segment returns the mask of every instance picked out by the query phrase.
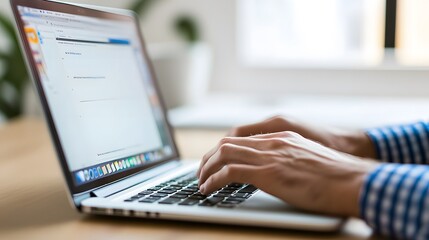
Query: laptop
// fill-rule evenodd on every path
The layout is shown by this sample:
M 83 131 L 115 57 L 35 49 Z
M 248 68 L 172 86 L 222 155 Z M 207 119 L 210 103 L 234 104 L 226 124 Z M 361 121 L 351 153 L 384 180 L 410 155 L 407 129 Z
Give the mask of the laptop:
M 176 220 L 225 224 L 321 231 L 334 231 L 340 228 L 343 219 L 300 211 L 249 184 L 230 183 L 207 197 L 198 191 L 198 180 L 195 176 L 199 161 L 181 161 L 156 81 L 135 14 L 126 10 L 102 8 L 41 0 L 10 0 L 26 60 L 42 104 L 48 125 L 68 189 L 71 203 L 78 211 L 89 214 Z

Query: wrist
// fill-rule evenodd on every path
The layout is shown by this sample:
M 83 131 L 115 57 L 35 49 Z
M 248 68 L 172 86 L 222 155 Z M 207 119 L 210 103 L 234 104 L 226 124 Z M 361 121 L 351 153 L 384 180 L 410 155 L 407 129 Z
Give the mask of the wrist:
M 365 132 L 361 130 L 360 130 L 349 132 L 343 136 L 345 146 L 343 147 L 347 153 L 356 156 L 363 158 L 375 159 L 376 158 L 376 154 L 375 147 L 372 141 L 369 136 Z
M 332 213 L 342 216 L 351 217 L 360 217 L 360 195 L 364 185 L 365 180 L 378 164 L 372 161 L 359 161 L 358 166 L 351 166 L 350 171 L 345 171 L 344 178 L 340 180 L 336 179 L 332 182 L 331 186 L 333 186 L 328 190 L 332 200 L 331 207 L 332 205 Z
M 358 217 L 360 216 L 359 209 L 360 211 L 360 206 L 359 202 L 361 190 L 363 187 L 364 182 L 366 178 L 369 174 L 369 172 L 362 172 L 358 174 L 357 174 L 346 184 L 345 184 L 343 192 L 345 200 L 344 198 L 342 205 L 345 213 L 344 215 L 354 217 Z

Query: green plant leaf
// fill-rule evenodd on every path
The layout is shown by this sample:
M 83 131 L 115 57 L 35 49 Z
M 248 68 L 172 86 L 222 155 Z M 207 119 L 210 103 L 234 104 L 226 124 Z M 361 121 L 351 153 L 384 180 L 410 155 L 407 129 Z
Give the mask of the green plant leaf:
M 176 19 L 174 26 L 176 31 L 182 38 L 188 42 L 192 43 L 197 41 L 200 40 L 200 36 L 198 28 L 195 20 L 192 18 L 188 16 L 181 16 Z
M 160 0 L 137 0 L 132 3 L 132 5 L 128 8 L 131 10 L 135 12 L 142 17 L 143 16 L 146 14 L 151 5 Z
M 21 54 L 19 50 L 14 50 L 9 54 L 7 59 L 6 66 L 3 77 L 7 79 L 9 83 L 16 87 L 16 89 L 20 92 L 22 91 L 25 86 L 27 82 L 28 77 L 27 70 L 23 61 Z
M 4 15 L 0 14 L 0 23 L 1 27 L 6 31 L 4 32 L 8 35 L 7 37 L 14 43 L 18 43 L 18 39 L 16 35 L 13 23 L 9 20 L 9 18 Z M 13 44 L 15 45 L 14 47 L 19 45 Z
M 7 84 L 12 87 L 16 90 L 17 95 L 12 102 L 7 101 L 4 97 L 0 95 L 0 111 L 8 118 L 12 118 L 17 116 L 21 114 L 22 110 L 22 103 L 24 96 L 24 90 L 28 79 L 28 75 L 24 60 L 19 47 L 18 38 L 15 32 L 13 24 L 5 15 L 0 14 L 0 27 L 4 30 L 5 34 L 4 36 L 8 38 L 11 44 L 10 49 L 7 53 L 3 52 L 0 53 L 0 58 L 4 63 L 5 68 L 4 68 L 2 76 L 0 76 L 0 83 Z
M 2 52 L 0 52 L 0 60 L 1 60 L 5 61 L 8 57 L 8 55 Z
M 174 27 L 177 33 L 186 41 L 191 43 L 200 40 L 200 36 L 198 27 L 194 19 L 188 16 L 182 16 L 177 18 L 175 22 Z M 129 9 L 134 11 L 143 18 L 150 8 L 155 2 L 159 2 L 161 0 L 136 0 L 130 5 Z
M 21 101 L 16 101 L 10 102 L 10 98 L 8 101 L 3 94 L 0 94 L 0 111 L 5 117 L 9 118 L 9 119 L 20 115 L 21 111 L 21 107 L 18 106 L 21 104 Z M 3 93 L 6 83 L 0 81 L 0 93 Z
M 8 102 L 4 99 L 0 97 L 0 110 L 6 118 L 10 119 L 19 116 L 21 113 L 21 108 L 19 107 L 17 107 L 16 104 L 12 104 L 15 105 L 15 106 L 11 106 L 11 104 L 7 103 Z

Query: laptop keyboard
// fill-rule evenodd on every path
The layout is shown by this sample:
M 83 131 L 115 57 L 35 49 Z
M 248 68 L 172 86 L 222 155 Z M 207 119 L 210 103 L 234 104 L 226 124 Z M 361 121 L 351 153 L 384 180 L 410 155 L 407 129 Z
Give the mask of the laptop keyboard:
M 186 206 L 193 206 L 195 205 L 209 207 L 213 207 L 232 208 L 243 202 L 255 193 L 258 189 L 252 185 L 233 183 L 222 188 L 208 196 L 206 196 L 200 193 L 198 187 L 198 180 L 194 173 L 190 173 L 176 178 L 143 191 L 125 200 L 125 202 L 138 202 L 143 203 L 166 204 L 170 205 L 175 204 Z

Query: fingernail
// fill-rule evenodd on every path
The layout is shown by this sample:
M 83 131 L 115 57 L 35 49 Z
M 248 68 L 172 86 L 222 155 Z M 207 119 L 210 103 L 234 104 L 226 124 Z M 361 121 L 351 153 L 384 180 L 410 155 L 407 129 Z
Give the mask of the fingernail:
M 201 193 L 204 193 L 205 188 L 204 184 L 199 187 L 201 188 L 199 188 Z

